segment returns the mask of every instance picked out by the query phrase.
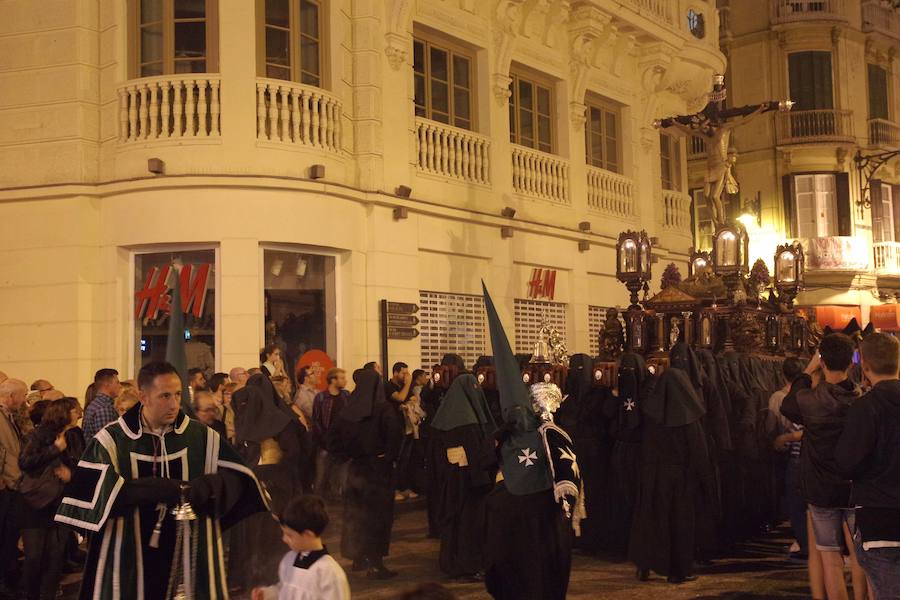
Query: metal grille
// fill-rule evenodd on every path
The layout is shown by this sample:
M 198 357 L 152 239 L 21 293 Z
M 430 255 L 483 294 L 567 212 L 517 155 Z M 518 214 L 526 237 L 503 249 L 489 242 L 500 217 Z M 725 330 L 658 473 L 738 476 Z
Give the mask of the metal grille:
M 482 296 L 420 291 L 420 331 L 422 368 L 430 369 L 439 362 L 446 353 L 458 353 L 464 360 L 466 365 L 473 365 L 479 356 L 485 354 L 486 342 L 486 318 Z
M 567 304 L 521 299 L 514 299 L 515 341 L 515 353 L 529 354 L 533 353 L 543 319 L 547 319 L 552 327 L 556 328 L 568 345 L 566 322 Z

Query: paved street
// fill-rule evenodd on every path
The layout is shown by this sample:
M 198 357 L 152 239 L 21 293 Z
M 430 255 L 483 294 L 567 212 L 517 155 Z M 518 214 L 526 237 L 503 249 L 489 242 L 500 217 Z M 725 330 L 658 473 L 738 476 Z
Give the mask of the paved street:
M 697 581 L 679 586 L 670 586 L 663 578 L 655 577 L 645 584 L 634 580 L 634 569 L 632 564 L 578 554 L 574 557 L 569 599 L 629 600 L 633 599 L 676 600 L 687 599 L 724 600 L 809 599 L 803 565 L 786 561 L 783 548 L 787 540 L 778 532 L 763 540 L 740 547 L 740 555 L 697 570 L 700 577 Z M 348 572 L 354 600 L 378 600 L 395 598 L 399 592 L 421 582 L 438 581 L 454 591 L 461 600 L 489 599 L 481 584 L 446 581 L 437 568 L 438 542 L 425 538 L 424 502 L 420 501 L 398 505 L 391 555 L 387 562 L 390 568 L 400 571 L 400 577 L 388 582 L 372 582 L 357 574 Z M 340 511 L 334 510 L 334 521 L 326 538 L 329 545 L 336 552 L 339 547 Z M 70 576 L 67 581 L 65 598 L 74 598 L 77 592 L 78 576 Z M 349 562 L 340 559 L 345 568 L 349 568 Z

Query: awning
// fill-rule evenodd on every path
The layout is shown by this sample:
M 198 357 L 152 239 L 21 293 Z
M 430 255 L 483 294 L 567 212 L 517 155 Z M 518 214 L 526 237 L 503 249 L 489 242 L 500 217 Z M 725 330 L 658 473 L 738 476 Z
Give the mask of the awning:
M 883 304 L 885 305 L 872 306 L 870 312 L 870 320 L 872 324 L 877 330 L 886 331 L 900 331 L 900 305 L 896 304 Z
M 860 324 L 862 320 L 859 306 L 816 306 L 814 307 L 817 325 L 823 329 L 828 326 L 837 331 L 841 330 L 848 325 L 854 317 Z

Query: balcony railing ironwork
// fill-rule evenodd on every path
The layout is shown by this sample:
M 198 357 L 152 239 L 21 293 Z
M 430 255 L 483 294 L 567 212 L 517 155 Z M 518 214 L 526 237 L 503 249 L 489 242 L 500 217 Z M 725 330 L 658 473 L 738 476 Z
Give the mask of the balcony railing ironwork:
M 874 146 L 895 147 L 900 146 L 900 126 L 891 121 L 883 119 L 869 119 L 868 123 L 869 141 L 870 145 Z
M 865 33 L 881 33 L 890 37 L 900 39 L 900 16 L 896 13 L 896 9 L 878 0 L 864 0 L 861 7 L 862 11 L 862 31 Z
M 772 24 L 776 24 L 799 21 L 822 20 L 848 20 L 844 11 L 844 0 L 770 0 L 770 19 Z
M 874 261 L 876 274 L 900 274 L 900 243 L 896 242 L 876 242 L 874 245 Z

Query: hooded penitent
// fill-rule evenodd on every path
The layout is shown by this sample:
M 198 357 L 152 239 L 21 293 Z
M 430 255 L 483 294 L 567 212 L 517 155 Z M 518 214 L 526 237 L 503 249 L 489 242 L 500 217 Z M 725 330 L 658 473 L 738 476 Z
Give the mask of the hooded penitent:
M 699 368 L 692 350 L 682 342 L 678 342 L 670 353 L 671 366 L 660 375 L 652 392 L 644 402 L 642 409 L 643 414 L 657 423 L 667 427 L 679 427 L 698 421 L 706 413 L 698 390 L 699 378 Z
M 506 435 L 501 447 L 501 470 L 508 490 L 515 495 L 525 495 L 551 489 L 552 481 L 542 438 L 538 431 L 540 422 L 533 410 L 528 390 L 522 381 L 519 365 L 513 353 L 491 297 L 484 286 L 484 298 L 493 350 L 503 423 L 502 428 Z
M 453 382 L 447 392 L 431 423 L 432 427 L 442 431 L 446 431 L 467 425 L 478 425 L 486 435 L 492 434 L 495 426 L 491 417 L 483 391 L 479 388 L 475 377 L 470 374 L 464 374 L 457 377 Z

